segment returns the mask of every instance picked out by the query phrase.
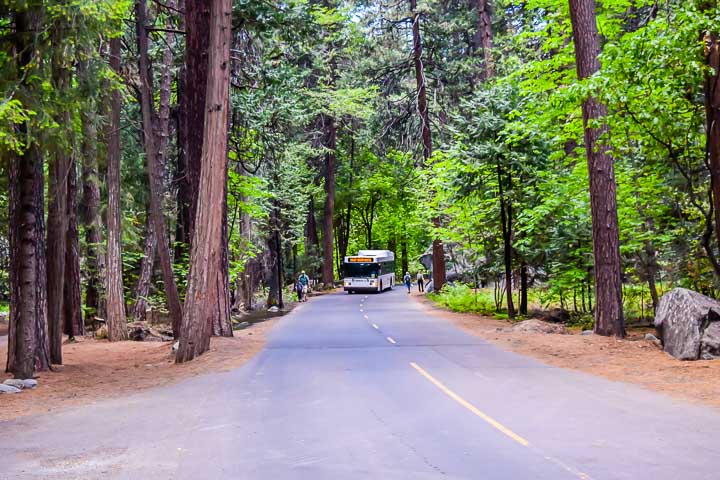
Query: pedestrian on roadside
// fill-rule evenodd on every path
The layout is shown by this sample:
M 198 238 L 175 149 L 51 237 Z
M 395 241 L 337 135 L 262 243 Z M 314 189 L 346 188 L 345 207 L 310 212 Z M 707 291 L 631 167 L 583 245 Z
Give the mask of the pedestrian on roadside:
M 406 272 L 404 277 L 403 280 L 407 289 L 409 295 L 411 292 L 411 277 L 409 273 L 410 272 Z
M 417 275 L 417 281 L 418 291 L 422 293 L 424 293 L 424 273 L 422 272 L 418 272 Z
M 299 301 L 306 302 L 307 300 L 307 296 L 309 288 L 309 284 L 310 280 L 306 274 L 304 270 L 303 270 L 298 278 L 298 282 L 301 287 L 301 293 Z
M 299 302 L 302 301 L 303 293 L 303 286 L 302 282 L 298 279 L 296 283 L 295 288 L 297 296 Z

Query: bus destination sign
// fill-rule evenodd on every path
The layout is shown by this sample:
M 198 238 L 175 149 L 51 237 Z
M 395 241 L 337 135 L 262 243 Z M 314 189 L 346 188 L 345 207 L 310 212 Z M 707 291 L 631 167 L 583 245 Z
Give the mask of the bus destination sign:
M 375 260 L 371 257 L 350 257 L 349 260 L 350 263 L 371 263 Z

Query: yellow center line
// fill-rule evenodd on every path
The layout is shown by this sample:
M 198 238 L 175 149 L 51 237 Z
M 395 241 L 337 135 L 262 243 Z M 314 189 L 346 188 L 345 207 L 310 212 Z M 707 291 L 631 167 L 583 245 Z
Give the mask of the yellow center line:
M 409 364 L 418 372 L 449 397 L 499 431 L 509 437 L 516 442 L 526 447 L 530 445 L 528 441 L 522 437 L 489 416 L 461 397 L 427 372 L 414 362 Z
M 378 329 L 379 329 L 379 326 L 378 325 L 373 323 L 372 326 L 373 328 Z
M 392 344 L 396 344 L 396 341 L 391 337 L 386 337 L 388 341 Z

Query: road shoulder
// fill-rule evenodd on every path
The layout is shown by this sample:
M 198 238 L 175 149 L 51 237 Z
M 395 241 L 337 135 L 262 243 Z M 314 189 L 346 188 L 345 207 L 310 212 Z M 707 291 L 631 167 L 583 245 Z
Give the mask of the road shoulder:
M 469 334 L 479 337 L 503 348 L 519 354 L 531 357 L 550 365 L 580 371 L 615 381 L 630 383 L 657 392 L 695 403 L 720 408 L 720 382 L 716 381 L 720 374 L 720 361 L 701 361 L 687 362 L 676 360 L 662 351 L 651 342 L 643 339 L 642 335 L 630 335 L 627 339 L 621 340 L 593 335 L 581 335 L 574 333 L 563 335 L 505 331 L 510 322 L 475 314 L 453 312 L 443 308 L 424 296 L 411 295 L 425 313 L 446 319 Z
M 3 394 L 0 421 L 31 415 L 55 412 L 71 407 L 137 393 L 143 390 L 169 385 L 194 376 L 237 369 L 264 348 L 268 334 L 277 321 L 277 317 L 250 326 L 242 330 L 236 330 L 232 338 L 212 337 L 210 351 L 192 362 L 176 365 L 171 350 L 173 342 L 137 342 L 129 341 L 112 343 L 87 337 L 63 346 L 64 365 L 54 367 L 56 371 L 39 373 L 37 377 L 39 385 L 35 390 L 26 390 L 18 394 Z M 7 346 L 3 343 L 0 347 L 0 358 L 7 358 Z M 0 372 L 0 382 L 11 375 Z

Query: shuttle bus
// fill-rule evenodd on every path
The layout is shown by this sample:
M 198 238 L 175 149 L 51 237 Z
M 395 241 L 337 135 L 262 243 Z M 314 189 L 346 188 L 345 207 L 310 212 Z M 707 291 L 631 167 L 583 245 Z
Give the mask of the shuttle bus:
M 370 291 L 381 292 L 388 289 L 392 289 L 395 284 L 395 256 L 392 251 L 384 250 L 360 250 L 356 256 L 349 256 L 345 257 L 342 267 L 344 290 L 350 294 L 361 291 Z

